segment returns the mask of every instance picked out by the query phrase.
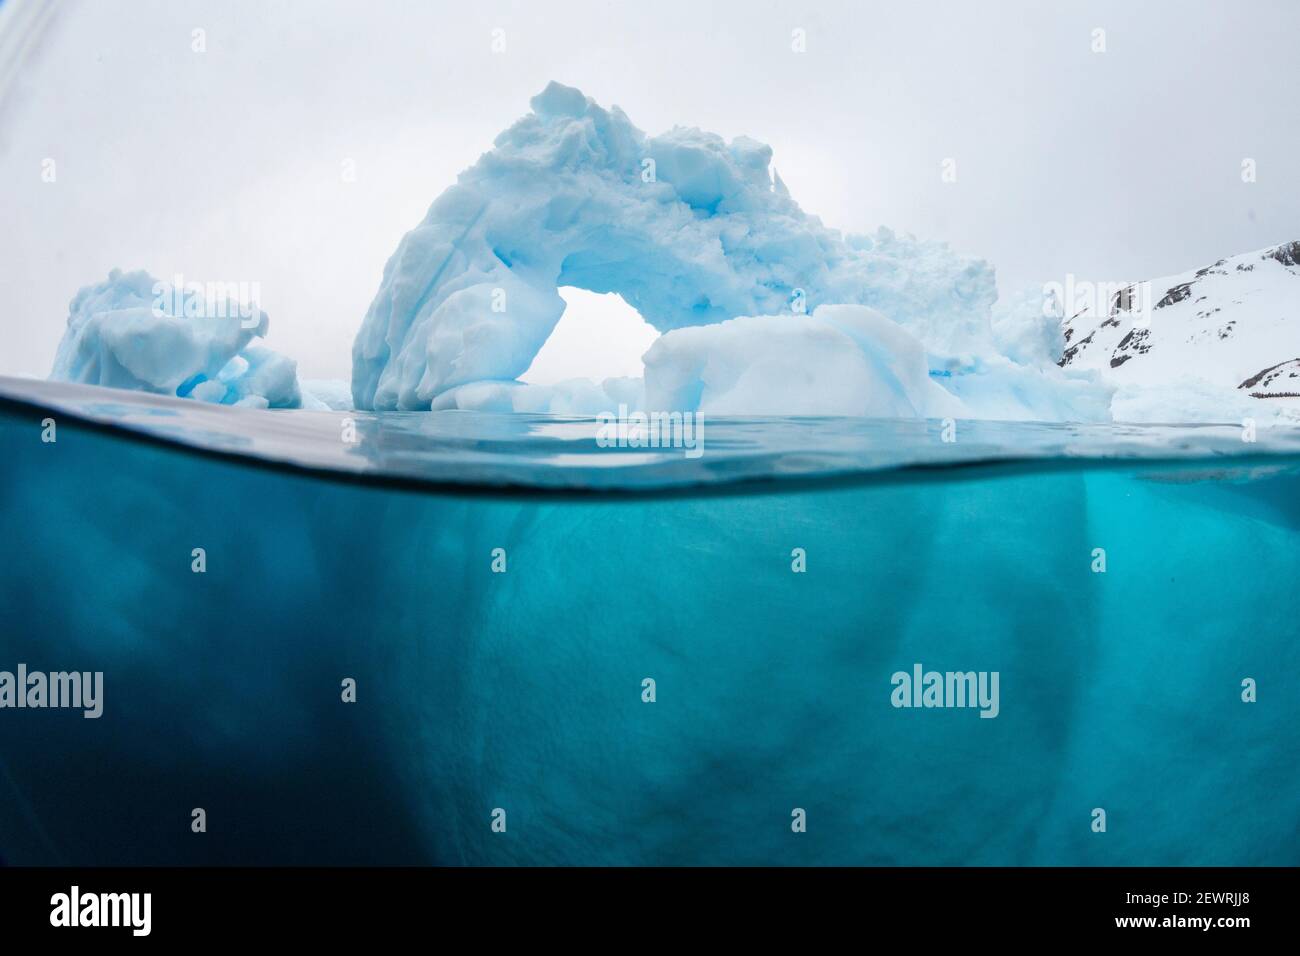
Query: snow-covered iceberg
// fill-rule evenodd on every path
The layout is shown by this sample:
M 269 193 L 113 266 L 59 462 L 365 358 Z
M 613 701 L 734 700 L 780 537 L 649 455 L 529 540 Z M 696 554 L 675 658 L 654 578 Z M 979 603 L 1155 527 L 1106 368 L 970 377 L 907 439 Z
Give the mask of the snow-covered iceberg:
M 71 301 L 67 328 L 58 348 L 49 379 L 181 396 L 215 403 L 246 406 L 295 408 L 302 405 L 295 362 L 253 341 L 267 334 L 267 314 L 251 304 L 208 300 L 199 290 L 175 289 L 142 271 L 125 273 L 114 269 L 106 281 L 82 288 Z
M 728 142 L 709 132 L 680 128 L 649 138 L 618 108 L 605 109 L 575 89 L 552 83 L 532 101 L 532 111 L 499 136 L 494 147 L 434 202 L 423 222 L 405 236 L 391 258 L 353 347 L 353 395 L 357 408 L 396 409 L 506 405 L 559 410 L 580 390 L 517 385 L 565 309 L 557 287 L 574 286 L 600 293 L 617 292 L 664 335 L 646 357 L 646 399 L 742 413 L 768 412 L 878 415 L 927 414 L 932 407 L 978 418 L 1066 418 L 1080 392 L 1090 398 L 1077 407 L 1088 418 L 1107 407 L 1109 391 L 1091 376 L 1069 376 L 1048 359 L 1030 375 L 999 351 L 990 324 L 997 283 L 988 263 L 955 255 L 947 246 L 881 230 L 870 236 L 844 236 L 800 209 L 771 165 L 772 149 L 744 136 Z M 1016 395 L 1017 387 L 953 389 L 949 380 L 969 370 L 995 381 L 1031 380 L 1035 391 Z M 837 329 L 825 309 L 834 305 L 867 306 L 876 313 Z M 911 378 L 919 366 L 938 383 L 938 392 Z M 824 363 L 833 352 L 834 382 L 827 380 Z M 697 326 L 727 326 L 702 334 Z

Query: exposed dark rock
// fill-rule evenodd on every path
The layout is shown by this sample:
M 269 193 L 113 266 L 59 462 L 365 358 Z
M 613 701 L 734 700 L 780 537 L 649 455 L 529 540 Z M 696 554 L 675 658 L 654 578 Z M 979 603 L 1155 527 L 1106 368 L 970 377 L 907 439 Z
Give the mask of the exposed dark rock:
M 1300 240 L 1284 244 L 1264 254 L 1263 258 L 1273 258 L 1285 266 L 1295 266 L 1300 265 Z
M 1268 388 L 1283 380 L 1295 379 L 1300 383 L 1300 356 L 1264 369 L 1242 382 L 1237 388 L 1244 389 L 1251 389 L 1261 386 Z M 1262 394 L 1252 393 L 1253 397 L 1280 397 L 1290 393 L 1266 392 Z
M 1191 287 L 1192 283 L 1184 283 L 1167 290 L 1166 295 L 1159 300 L 1154 307 L 1158 309 L 1173 305 L 1188 298 L 1191 293 Z
M 1062 358 L 1057 364 L 1061 367 L 1065 367 L 1069 364 L 1082 348 L 1090 344 L 1095 334 L 1095 330 L 1077 343 L 1071 346 L 1064 351 Z
M 1110 366 L 1115 369 L 1136 355 L 1144 354 L 1150 350 L 1150 344 L 1146 341 L 1151 331 L 1147 328 L 1131 329 L 1120 341 L 1112 355 Z

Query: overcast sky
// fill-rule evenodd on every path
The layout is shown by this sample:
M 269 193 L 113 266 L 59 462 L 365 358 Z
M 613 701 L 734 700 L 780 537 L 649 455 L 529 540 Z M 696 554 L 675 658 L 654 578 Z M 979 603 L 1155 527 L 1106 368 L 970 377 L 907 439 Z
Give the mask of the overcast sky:
M 846 232 L 884 225 L 942 241 L 996 265 L 1001 287 L 1078 277 L 1113 282 L 1164 275 L 1300 236 L 1300 113 L 1294 93 L 1300 4 L 1292 0 L 1068 2 L 659 2 L 449 3 L 409 0 L 97 0 L 65 4 L 0 106 L 0 374 L 47 375 L 73 293 L 117 266 L 195 280 L 258 281 L 271 324 L 268 345 L 298 360 L 302 376 L 350 378 L 350 345 L 392 250 L 430 204 L 551 79 L 577 86 L 603 105 L 617 104 L 648 134 L 684 124 L 771 143 L 780 175 L 803 208 Z M 956 159 L 957 183 L 941 182 L 940 163 Z M 793 29 L 806 30 L 807 53 L 791 51 Z M 579 306 L 598 321 L 603 307 L 590 295 Z M 505 30 L 506 51 L 492 53 L 492 30 Z M 1242 183 L 1246 158 L 1256 161 L 1257 182 Z M 194 29 L 206 32 L 206 53 L 192 50 Z M 42 162 L 53 158 L 57 180 L 42 181 Z M 1105 53 L 1092 52 L 1096 28 L 1105 29 Z M 355 162 L 356 182 L 343 182 L 343 161 Z

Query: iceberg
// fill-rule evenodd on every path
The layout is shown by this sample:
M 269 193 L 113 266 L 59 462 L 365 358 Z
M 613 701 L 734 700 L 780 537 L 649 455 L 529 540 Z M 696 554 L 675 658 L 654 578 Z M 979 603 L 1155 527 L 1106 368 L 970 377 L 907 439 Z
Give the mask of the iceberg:
M 935 409 L 978 417 L 1083 417 L 1105 421 L 1110 391 L 1093 377 L 1061 373 L 1046 349 L 1002 355 L 990 325 L 997 283 L 988 263 L 955 255 L 946 245 L 880 230 L 872 235 L 842 235 L 798 207 L 773 167 L 771 147 L 743 136 L 728 142 L 713 133 L 679 127 L 654 138 L 642 133 L 617 106 L 607 110 L 579 91 L 553 82 L 531 101 L 532 111 L 499 136 L 493 148 L 441 195 L 392 256 L 353 346 L 353 396 L 356 408 L 382 410 L 456 407 L 577 410 L 601 402 L 599 385 L 542 389 L 517 383 L 563 314 L 562 285 L 620 295 L 663 335 L 646 355 L 646 401 L 738 414 L 777 413 L 925 416 Z M 953 371 L 977 370 L 985 384 L 965 389 L 950 387 Z M 1030 401 L 1005 401 L 1009 393 L 1031 385 L 1043 393 Z M 864 307 L 831 318 L 830 306 Z
M 66 330 L 57 350 L 49 379 L 187 397 L 212 403 L 258 407 L 296 408 L 301 405 L 295 362 L 252 341 L 267 334 L 269 320 L 266 313 L 252 305 L 207 299 L 198 290 L 174 289 L 143 271 L 125 272 L 114 268 L 106 281 L 82 288 L 72 300 Z

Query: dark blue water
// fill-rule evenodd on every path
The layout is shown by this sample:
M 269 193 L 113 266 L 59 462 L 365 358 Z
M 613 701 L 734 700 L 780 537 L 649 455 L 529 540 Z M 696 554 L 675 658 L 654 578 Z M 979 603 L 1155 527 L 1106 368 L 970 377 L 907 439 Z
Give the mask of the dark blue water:
M 446 863 L 1297 864 L 1300 854 L 1300 448 L 1289 434 L 1241 443 L 1239 427 L 1113 428 L 959 423 L 956 443 L 942 442 L 938 423 L 798 420 L 707 422 L 704 455 L 597 447 L 591 422 L 523 416 L 248 412 L 118 392 L 4 380 L 0 390 L 0 669 L 103 671 L 103 716 L 87 720 L 75 709 L 0 709 L 0 854 L 11 863 Z M 894 707 L 892 674 L 923 670 L 998 673 L 997 717 L 970 707 Z M 206 810 L 207 833 L 191 832 L 192 809 Z M 42 442 L 42 420 L 53 417 L 58 440 Z M 356 702 L 341 701 L 343 679 L 356 680 Z M 358 441 L 342 441 L 343 418 L 353 418 Z M 193 548 L 205 549 L 205 572 L 192 571 Z M 805 811 L 807 832 L 792 832 L 794 810 Z

